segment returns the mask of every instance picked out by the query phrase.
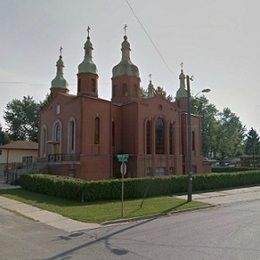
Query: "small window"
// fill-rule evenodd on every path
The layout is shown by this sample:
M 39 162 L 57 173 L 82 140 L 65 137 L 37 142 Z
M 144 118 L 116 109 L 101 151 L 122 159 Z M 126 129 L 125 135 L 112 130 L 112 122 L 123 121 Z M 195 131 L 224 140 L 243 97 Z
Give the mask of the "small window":
M 134 96 L 137 97 L 138 97 L 138 87 L 135 83 L 134 88 Z
M 78 93 L 81 92 L 81 80 L 82 79 L 78 78 Z
M 60 114 L 60 105 L 57 105 L 56 108 L 56 113 L 57 115 Z
M 2 155 L 2 150 L 0 150 L 0 155 Z
M 123 83 L 123 96 L 127 97 L 128 96 L 128 92 L 127 85 L 126 83 Z
M 113 85 L 112 90 L 112 97 L 115 97 L 116 95 L 117 86 L 115 85 Z
M 100 119 L 101 118 L 97 117 L 95 119 L 95 127 L 94 142 L 95 144 L 99 144 L 100 142 Z
M 92 92 L 96 92 L 96 79 L 91 79 L 91 86 Z

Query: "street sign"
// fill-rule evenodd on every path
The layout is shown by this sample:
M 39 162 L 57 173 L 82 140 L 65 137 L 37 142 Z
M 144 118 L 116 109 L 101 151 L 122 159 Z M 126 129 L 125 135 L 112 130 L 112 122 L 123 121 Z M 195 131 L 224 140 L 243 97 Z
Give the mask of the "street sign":
M 120 171 L 122 175 L 125 175 L 127 170 L 127 167 L 125 162 L 122 162 L 121 166 L 120 167 Z
M 121 192 L 122 190 L 121 197 L 121 217 L 123 217 L 124 213 L 124 175 L 125 175 L 127 171 L 127 167 L 125 162 L 127 162 L 128 158 L 128 154 L 125 154 L 121 155 L 117 155 L 118 160 L 121 162 L 120 170 L 121 174 Z
M 128 162 L 129 154 L 118 154 L 117 157 L 118 161 L 121 162 Z

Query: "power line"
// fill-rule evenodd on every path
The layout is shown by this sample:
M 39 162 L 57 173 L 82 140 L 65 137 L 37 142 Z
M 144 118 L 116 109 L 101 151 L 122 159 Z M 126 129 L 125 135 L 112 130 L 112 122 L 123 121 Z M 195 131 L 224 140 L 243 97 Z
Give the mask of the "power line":
M 47 83 L 41 83 L 27 82 L 11 81 L 0 81 L 0 86 L 1 84 L 4 85 L 11 85 L 9 84 L 16 85 L 27 85 L 34 86 L 36 85 L 43 86 L 50 85 Z
M 136 19 L 143 30 L 145 34 L 150 41 L 153 46 L 155 49 L 157 53 L 166 67 L 169 71 L 170 73 L 174 74 L 170 67 L 169 66 L 161 53 L 159 49 L 156 45 L 155 43 L 149 34 L 141 20 L 139 19 L 130 3 L 129 2 L 128 0 L 125 0 L 126 3 L 130 9 L 132 13 Z

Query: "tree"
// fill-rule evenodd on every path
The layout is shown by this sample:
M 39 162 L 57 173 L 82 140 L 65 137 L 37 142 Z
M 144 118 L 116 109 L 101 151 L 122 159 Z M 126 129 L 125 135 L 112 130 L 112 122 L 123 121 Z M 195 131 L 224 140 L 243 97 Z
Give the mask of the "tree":
M 171 102 L 173 101 L 173 97 L 171 95 L 167 95 L 167 93 L 162 87 L 158 86 L 155 90 L 152 86 L 152 89 L 149 89 L 149 86 L 147 89 L 141 88 L 141 96 L 144 97 L 160 96 L 167 100 Z
M 154 95 L 156 95 L 164 97 L 166 100 L 171 101 L 173 100 L 173 97 L 171 95 L 167 95 L 166 91 L 161 87 L 159 85 L 154 91 Z
M 245 154 L 250 155 L 256 155 L 260 154 L 260 139 L 257 132 L 252 127 L 247 134 L 246 136 L 245 145 Z
M 7 104 L 5 113 L 4 118 L 6 122 L 8 127 L 8 131 L 13 141 L 14 140 L 26 140 L 37 141 L 38 133 L 38 113 L 40 108 L 40 104 L 34 101 L 33 97 L 28 96 L 24 96 L 22 100 L 14 99 Z
M 192 113 L 200 115 L 202 118 L 202 148 L 204 157 L 213 158 L 216 156 L 217 148 L 217 135 L 219 127 L 219 123 L 216 118 L 218 111 L 214 105 L 209 103 L 208 99 L 204 96 L 200 96 L 202 97 L 193 97 L 191 101 L 191 109 Z
M 44 100 L 39 102 L 40 109 L 44 109 L 44 108 L 48 107 L 48 106 L 52 100 L 53 98 L 51 94 L 47 94 Z
M 10 142 L 10 139 L 7 132 L 3 131 L 1 124 L 0 127 L 0 145 L 2 145 L 6 144 Z
M 224 159 L 226 157 L 234 157 L 242 154 L 243 150 L 243 143 L 245 128 L 240 121 L 239 117 L 237 117 L 234 113 L 233 114 L 229 108 L 225 108 L 224 107 L 223 112 L 219 113 L 219 129 L 217 137 L 218 143 L 218 148 L 217 150 L 221 159 Z

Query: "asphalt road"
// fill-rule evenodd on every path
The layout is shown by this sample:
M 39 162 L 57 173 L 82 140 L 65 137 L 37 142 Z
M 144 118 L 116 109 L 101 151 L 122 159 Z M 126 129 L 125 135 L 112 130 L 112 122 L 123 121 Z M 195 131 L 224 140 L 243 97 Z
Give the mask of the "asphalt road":
M 241 259 L 252 260 L 260 260 L 260 199 L 248 202 L 236 203 L 209 209 L 183 213 L 149 220 L 109 226 L 93 230 L 71 233 L 65 232 L 35 221 L 28 219 L 0 208 L 0 259 L 87 259 L 91 260 L 100 259 L 150 259 L 175 259 L 182 260 L 220 259 L 237 260 Z

